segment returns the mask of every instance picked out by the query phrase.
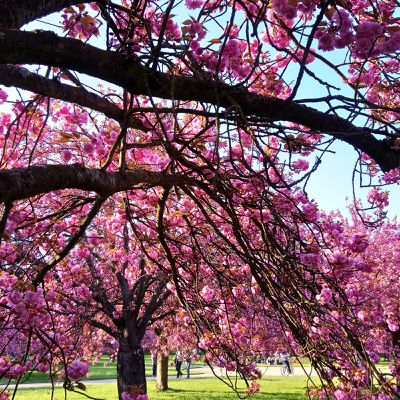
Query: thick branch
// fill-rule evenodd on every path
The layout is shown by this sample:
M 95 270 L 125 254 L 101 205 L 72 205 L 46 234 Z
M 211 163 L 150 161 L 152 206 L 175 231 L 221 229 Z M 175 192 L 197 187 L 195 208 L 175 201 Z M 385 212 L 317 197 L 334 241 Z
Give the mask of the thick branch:
M 344 119 L 292 102 L 250 93 L 245 88 L 234 88 L 208 80 L 189 77 L 177 76 L 152 71 L 139 64 L 138 62 L 123 55 L 99 49 L 74 39 L 61 38 L 53 33 L 45 32 L 28 32 L 4 30 L 0 32 L 0 63 L 31 64 L 40 64 L 71 69 L 110 82 L 126 89 L 133 93 L 169 99 L 200 101 L 221 106 L 234 112 L 239 108 L 244 115 L 258 117 L 275 121 L 288 121 L 304 125 L 312 130 L 331 135 L 352 145 L 357 149 L 366 153 L 377 162 L 384 171 L 399 167 L 400 154 L 388 141 L 376 139 L 367 128 L 358 128 Z
M 67 7 L 81 3 L 87 3 L 90 1 L 80 0 L 35 0 L 34 4 L 32 0 L 0 0 L 0 27 L 15 28 L 19 28 L 28 23 L 36 19 L 41 18 L 50 14 L 61 10 Z
M 102 330 L 111 336 L 118 340 L 119 336 L 117 332 L 115 332 L 112 328 L 105 324 L 99 321 L 94 320 L 92 319 L 88 319 L 87 321 L 91 326 Z
M 165 300 L 172 294 L 166 287 L 167 282 L 162 280 L 161 280 L 155 289 L 149 302 L 147 305 L 138 325 L 138 330 L 142 336 L 145 332 L 150 323 L 151 319 L 155 316 L 156 311 L 165 305 Z
M 27 69 L 12 65 L 0 65 L 0 84 L 7 86 L 14 86 L 48 97 L 58 99 L 83 106 L 102 113 L 109 118 L 121 123 L 124 119 L 123 110 L 113 103 L 102 97 L 88 91 L 82 87 L 76 87 L 62 83 L 58 81 L 46 78 L 37 74 L 31 72 Z M 132 117 L 128 125 L 133 128 L 140 129 L 146 131 L 148 130 L 140 119 Z
M 125 172 L 106 172 L 102 170 L 86 168 L 78 163 L 73 165 L 52 165 L 34 166 L 0 171 L 0 202 L 8 202 L 23 199 L 40 194 L 62 189 L 79 189 L 87 191 L 92 191 L 102 194 L 110 194 L 139 187 L 140 185 L 157 186 L 169 186 L 175 184 L 179 184 L 183 178 L 178 176 L 174 176 L 163 173 L 137 169 Z

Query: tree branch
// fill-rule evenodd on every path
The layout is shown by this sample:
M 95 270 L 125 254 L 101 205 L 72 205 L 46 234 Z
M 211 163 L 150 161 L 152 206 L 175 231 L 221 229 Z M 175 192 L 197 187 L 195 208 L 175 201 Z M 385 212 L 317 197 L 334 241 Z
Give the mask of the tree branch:
M 0 30 L 0 63 L 31 64 L 40 64 L 71 69 L 109 82 L 124 88 L 135 94 L 187 101 L 199 101 L 217 105 L 246 116 L 255 116 L 266 120 L 294 122 L 306 126 L 312 130 L 327 134 L 344 141 L 373 158 L 385 172 L 400 165 L 400 152 L 392 147 L 392 143 L 387 140 L 378 140 L 370 129 L 355 126 L 343 118 L 325 113 L 306 106 L 272 97 L 263 96 L 248 92 L 245 88 L 235 88 L 208 80 L 167 74 L 149 70 L 135 60 L 119 54 L 99 49 L 75 39 L 61 38 L 50 32 L 28 32 L 9 30 Z
M 88 91 L 82 87 L 76 87 L 43 77 L 24 68 L 12 65 L 0 65 L 0 84 L 7 86 L 16 86 L 22 89 L 30 91 L 34 93 L 80 105 L 102 113 L 109 118 L 121 123 L 124 119 L 123 110 L 113 103 L 102 97 Z M 145 131 L 149 130 L 140 119 L 131 117 L 128 124 L 129 127 Z
M 63 249 L 46 265 L 42 267 L 35 278 L 31 283 L 36 286 L 43 282 L 43 280 L 47 273 L 56 265 L 66 257 L 69 253 L 79 242 L 83 236 L 86 230 L 96 216 L 100 210 L 103 204 L 106 200 L 106 197 L 102 196 L 98 196 L 93 204 L 91 208 L 76 232 L 73 234 Z
M 166 186 L 182 184 L 186 179 L 182 176 L 175 176 L 164 173 L 138 169 L 125 172 L 108 172 L 98 169 L 86 168 L 78 163 L 71 165 L 52 165 L 34 166 L 0 171 L 0 202 L 9 202 L 23 199 L 40 194 L 62 189 L 80 189 L 86 191 L 93 191 L 99 194 L 109 195 L 121 191 L 137 188 L 141 186 Z
M 107 333 L 109 335 L 113 337 L 118 340 L 119 336 L 117 332 L 113 331 L 112 328 L 105 324 L 99 321 L 93 320 L 94 319 L 89 319 L 88 318 L 87 323 L 93 327 L 100 329 Z
M 13 29 L 19 28 L 28 23 L 36 19 L 41 18 L 50 14 L 61 10 L 67 7 L 81 3 L 88 3 L 91 1 L 85 0 L 35 0 L 34 5 L 33 5 L 31 0 L 0 0 L 0 27 L 15 28 Z

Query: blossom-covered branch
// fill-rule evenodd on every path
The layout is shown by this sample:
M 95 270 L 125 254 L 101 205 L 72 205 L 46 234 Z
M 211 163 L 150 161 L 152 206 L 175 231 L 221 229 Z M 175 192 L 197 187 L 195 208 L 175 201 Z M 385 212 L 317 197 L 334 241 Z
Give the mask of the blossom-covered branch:
M 99 49 L 75 39 L 61 38 L 51 32 L 25 32 L 5 29 L 0 32 L 0 63 L 40 64 L 71 69 L 109 82 L 124 88 L 132 93 L 169 99 L 204 102 L 223 107 L 230 113 L 248 116 L 254 116 L 266 121 L 286 121 L 302 125 L 313 131 L 325 133 L 344 141 L 370 156 L 385 171 L 397 168 L 400 162 L 400 152 L 395 148 L 392 140 L 379 140 L 373 135 L 374 131 L 367 128 L 358 127 L 341 117 L 328 114 L 292 101 L 250 93 L 247 89 L 231 87 L 208 80 L 182 76 L 177 76 L 148 69 L 132 58 L 113 52 Z M 97 60 L 96 64 L 91 60 Z

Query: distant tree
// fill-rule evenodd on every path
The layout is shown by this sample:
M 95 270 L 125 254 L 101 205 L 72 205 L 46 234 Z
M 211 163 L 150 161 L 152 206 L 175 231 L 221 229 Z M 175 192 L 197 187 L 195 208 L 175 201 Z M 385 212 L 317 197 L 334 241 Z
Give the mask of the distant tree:
M 120 227 L 120 223 L 111 219 L 109 213 L 102 230 L 91 229 L 81 241 L 64 260 L 49 271 L 39 289 L 27 286 L 21 268 L 12 275 L 4 273 L 3 278 L 8 278 L 7 285 L 2 286 L 9 308 L 8 317 L 13 316 L 3 327 L 4 336 L 1 350 L 3 355 L 12 351 L 12 359 L 3 359 L 3 377 L 18 378 L 20 374 L 35 369 L 65 376 L 65 387 L 70 390 L 82 389 L 81 384 L 73 382 L 87 374 L 87 366 L 95 355 L 98 359 L 104 352 L 115 356 L 117 363 L 118 389 L 120 395 L 135 390 L 139 393 L 146 393 L 145 363 L 143 345 L 143 340 L 147 330 L 155 323 L 160 323 L 179 308 L 177 301 L 169 298 L 171 293 L 167 288 L 168 276 L 147 264 L 139 249 L 129 237 L 127 226 Z M 79 365 L 82 374 L 74 370 L 74 365 Z M 17 350 L 12 350 L 12 343 L 19 345 Z M 14 325 L 14 329 L 7 330 L 8 325 Z

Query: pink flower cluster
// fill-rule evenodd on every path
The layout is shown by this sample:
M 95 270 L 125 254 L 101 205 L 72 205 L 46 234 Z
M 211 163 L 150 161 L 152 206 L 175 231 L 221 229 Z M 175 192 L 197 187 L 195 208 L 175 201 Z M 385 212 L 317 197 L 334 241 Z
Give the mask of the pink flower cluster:
M 16 324 L 28 327 L 43 327 L 50 321 L 50 317 L 46 311 L 46 305 L 42 289 L 40 287 L 35 291 L 29 290 L 22 292 L 16 289 L 12 290 L 2 301 L 7 301 L 7 305 L 12 313 L 15 314 L 16 320 Z
M 29 360 L 24 364 L 17 363 L 10 360 L 9 358 L 5 357 L 0 357 L 0 375 L 2 375 L 10 379 L 15 379 L 19 377 L 21 375 L 27 372 L 32 366 L 32 362 Z
M 337 400 L 354 400 L 358 398 L 359 398 L 357 394 L 358 391 L 357 390 L 353 388 L 348 391 L 347 390 L 339 389 L 335 390 L 334 395 L 334 399 Z
M 167 20 L 164 32 L 164 38 L 168 40 L 175 41 L 180 40 L 181 36 L 181 31 L 179 28 L 178 24 L 174 22 L 173 18 L 169 16 Z M 164 19 L 167 16 L 162 13 L 154 13 L 152 18 L 150 19 L 152 24 L 152 28 L 157 36 L 160 34 L 162 27 L 164 23 Z
M 98 21 L 86 12 L 81 12 L 85 9 L 85 5 L 81 4 L 83 5 L 79 5 L 79 13 L 72 7 L 67 8 L 62 16 L 63 20 L 64 29 L 70 37 L 82 39 L 87 39 L 94 35 L 97 36 L 99 35 L 98 25 Z
M 297 2 L 295 2 L 288 0 L 272 0 L 272 7 L 276 14 L 286 19 L 290 20 L 295 18 L 297 14 Z
M 205 301 L 209 302 L 213 300 L 214 299 L 215 291 L 211 288 L 207 286 L 205 286 L 202 290 L 202 294 Z
M 4 103 L 7 100 L 8 94 L 4 91 L 0 89 L 0 105 Z
M 319 303 L 324 305 L 329 303 L 332 297 L 332 291 L 327 287 L 323 287 L 321 291 L 316 297 L 316 298 Z
M 379 189 L 380 188 L 375 188 L 370 190 L 367 196 L 367 199 L 370 204 L 374 207 L 382 208 L 388 206 L 389 202 L 388 198 L 390 196 L 389 195 L 388 191 L 384 191 Z
M 315 36 L 318 40 L 318 49 L 325 51 L 330 51 L 336 48 L 339 49 L 351 44 L 353 42 L 354 36 L 352 32 L 352 20 L 348 12 L 344 10 L 340 10 L 335 12 L 332 17 L 330 26 L 318 29 Z
M 0 273 L 0 289 L 4 291 L 8 291 L 12 290 L 13 285 L 17 282 L 18 278 L 14 275 L 12 275 L 6 272 L 2 271 Z
M 356 57 L 364 59 L 369 57 L 378 55 L 380 51 L 376 44 L 379 37 L 384 34 L 384 29 L 381 23 L 373 21 L 364 21 L 355 28 L 356 32 L 355 42 L 353 48 L 353 53 Z
M 185 0 L 185 4 L 187 8 L 191 10 L 199 8 L 203 5 L 203 0 Z
M 69 377 L 75 380 L 78 380 L 85 376 L 88 372 L 89 367 L 88 363 L 80 361 L 81 360 L 74 360 L 67 368 L 67 372 Z
M 360 59 L 365 59 L 378 56 L 380 54 L 386 54 L 393 53 L 400 49 L 400 32 L 396 31 L 389 36 L 384 36 L 388 31 L 387 26 L 382 22 L 362 20 L 358 25 L 353 28 L 353 22 L 348 12 L 344 10 L 339 10 L 334 12 L 327 27 L 322 27 L 318 29 L 315 36 L 318 41 L 318 49 L 325 51 L 329 51 L 343 48 L 347 46 L 351 46 L 353 55 Z
M 306 171 L 309 167 L 309 163 L 307 160 L 303 159 L 298 159 L 300 160 L 296 160 L 291 163 L 292 167 L 296 170 L 296 172 Z

